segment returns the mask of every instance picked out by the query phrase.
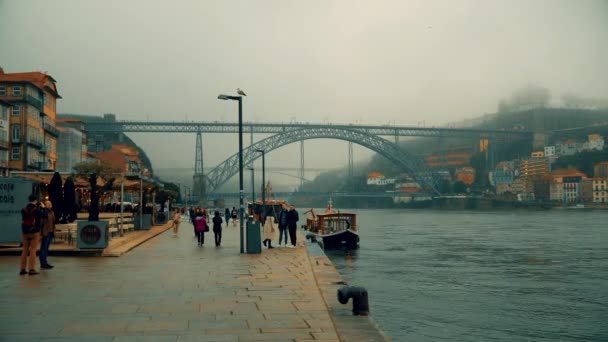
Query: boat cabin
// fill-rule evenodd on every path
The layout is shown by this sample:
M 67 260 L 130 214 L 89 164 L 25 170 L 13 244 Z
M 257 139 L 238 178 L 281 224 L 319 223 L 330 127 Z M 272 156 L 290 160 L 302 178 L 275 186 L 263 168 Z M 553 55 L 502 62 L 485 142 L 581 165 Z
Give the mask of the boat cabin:
M 324 213 L 311 217 L 307 218 L 307 223 L 306 228 L 310 231 L 321 235 L 330 234 L 347 230 L 357 231 L 356 214 L 348 213 Z

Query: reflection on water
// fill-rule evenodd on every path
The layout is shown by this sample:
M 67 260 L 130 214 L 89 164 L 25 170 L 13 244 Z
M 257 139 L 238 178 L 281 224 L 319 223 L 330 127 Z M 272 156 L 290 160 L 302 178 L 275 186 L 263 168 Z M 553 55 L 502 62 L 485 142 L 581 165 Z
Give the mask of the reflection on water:
M 608 341 L 608 233 L 608 212 L 598 211 L 579 213 L 559 211 L 467 212 L 396 210 L 358 210 L 358 216 L 361 238 L 360 249 L 356 251 L 327 251 L 329 257 L 348 283 L 368 288 L 372 316 L 385 332 L 396 341 L 436 341 L 443 340 L 466 341 Z

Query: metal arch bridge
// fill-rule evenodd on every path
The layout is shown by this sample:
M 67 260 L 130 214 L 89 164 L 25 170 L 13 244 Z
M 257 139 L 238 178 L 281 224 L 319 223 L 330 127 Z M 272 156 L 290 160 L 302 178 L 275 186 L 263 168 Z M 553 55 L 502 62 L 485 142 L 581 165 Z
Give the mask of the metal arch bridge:
M 289 191 L 287 192 L 273 192 L 273 198 L 287 199 L 294 196 L 307 197 L 320 197 L 324 198 L 349 197 L 382 198 L 410 197 L 413 198 L 429 198 L 436 197 L 436 195 L 431 193 L 413 193 L 391 192 L 303 192 Z M 211 196 L 216 199 L 239 198 L 239 192 L 229 192 L 227 193 L 213 193 Z
M 439 178 L 434 170 L 427 167 L 422 159 L 411 155 L 402 149 L 396 144 L 376 135 L 365 133 L 359 130 L 327 126 L 323 127 L 290 130 L 259 141 L 243 150 L 243 165 L 249 164 L 261 156 L 256 150 L 263 150 L 267 153 L 288 144 L 299 141 L 311 139 L 328 138 L 349 141 L 366 147 L 382 155 L 397 165 L 402 166 L 415 181 L 439 195 L 436 184 Z M 239 172 L 238 152 L 219 165 L 206 175 L 208 192 L 212 193 L 233 176 Z
M 534 132 L 518 130 L 503 130 L 456 128 L 420 127 L 377 125 L 328 124 L 292 122 L 284 123 L 265 123 L 243 122 L 243 133 L 256 133 L 277 134 L 304 129 L 317 130 L 315 129 L 330 128 L 357 131 L 368 134 L 380 136 L 410 136 L 433 137 L 454 137 L 491 136 L 503 138 L 531 138 Z M 238 133 L 238 123 L 215 122 L 173 121 L 159 122 L 151 121 L 94 121 L 86 122 L 87 130 L 97 132 L 119 133 L 124 132 L 188 133 Z

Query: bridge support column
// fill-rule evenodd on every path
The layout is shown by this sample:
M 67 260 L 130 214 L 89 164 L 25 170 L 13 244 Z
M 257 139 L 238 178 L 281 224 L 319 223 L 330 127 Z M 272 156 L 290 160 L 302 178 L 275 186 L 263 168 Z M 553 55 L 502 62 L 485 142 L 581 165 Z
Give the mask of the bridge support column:
M 196 137 L 195 162 L 195 170 L 193 178 L 193 193 L 196 197 L 199 205 L 205 206 L 207 201 L 206 194 L 206 181 L 205 176 L 203 170 L 203 157 L 202 134 L 199 130 Z
M 303 187 L 305 175 L 305 171 L 304 154 L 304 140 L 300 140 L 300 162 L 299 179 L 300 183 L 299 190 L 300 192 L 303 191 Z

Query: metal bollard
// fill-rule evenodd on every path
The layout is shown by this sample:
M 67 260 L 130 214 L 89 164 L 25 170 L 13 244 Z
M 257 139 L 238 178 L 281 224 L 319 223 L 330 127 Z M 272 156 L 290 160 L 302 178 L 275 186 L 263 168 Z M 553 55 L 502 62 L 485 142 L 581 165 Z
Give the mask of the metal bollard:
M 312 242 L 317 242 L 316 235 L 312 233 L 307 233 L 305 237 L 306 237 L 306 239 L 311 241 Z
M 354 315 L 361 315 L 366 316 L 369 314 L 369 310 L 368 293 L 366 289 L 362 287 L 349 286 L 345 286 L 337 290 L 337 294 L 338 300 L 341 304 L 346 304 L 351 297 L 353 300 L 353 307 L 352 311 Z

